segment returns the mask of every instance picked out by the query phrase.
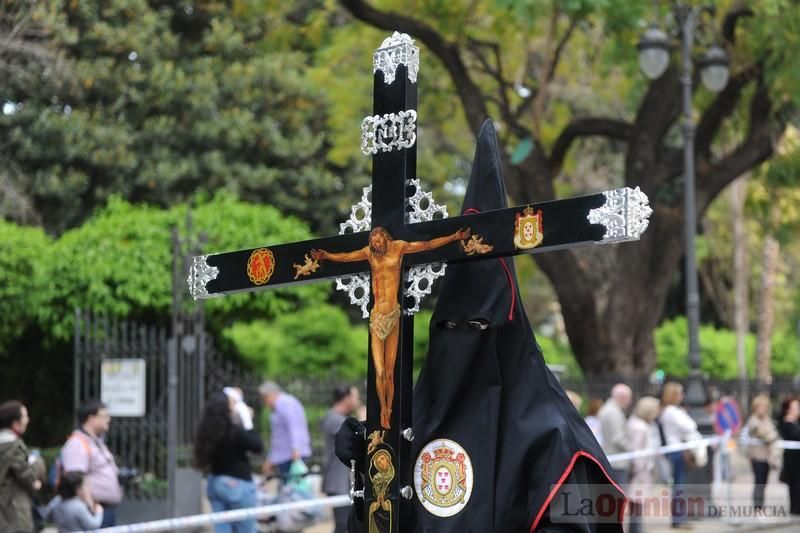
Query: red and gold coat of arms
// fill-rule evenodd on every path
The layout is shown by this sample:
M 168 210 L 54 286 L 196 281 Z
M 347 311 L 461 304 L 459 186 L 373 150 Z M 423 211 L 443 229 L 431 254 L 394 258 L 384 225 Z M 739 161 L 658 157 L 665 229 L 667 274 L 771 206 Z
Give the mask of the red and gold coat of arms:
M 522 213 L 517 213 L 515 223 L 514 245 L 518 249 L 528 249 L 537 247 L 542 243 L 544 235 L 543 230 L 543 219 L 541 210 L 535 211 L 529 206 L 524 209 Z
M 465 450 L 456 442 L 446 439 L 437 439 L 424 447 L 420 454 L 415 467 L 415 486 L 418 498 L 424 507 L 433 514 L 439 516 L 453 516 L 464 508 L 471 495 L 473 482 L 473 473 L 470 459 Z

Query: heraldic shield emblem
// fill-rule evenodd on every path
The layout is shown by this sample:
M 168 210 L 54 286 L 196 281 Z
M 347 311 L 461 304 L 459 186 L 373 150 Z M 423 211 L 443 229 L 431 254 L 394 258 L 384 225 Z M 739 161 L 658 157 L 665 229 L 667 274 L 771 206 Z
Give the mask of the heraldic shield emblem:
M 455 515 L 465 507 L 472 493 L 474 477 L 470 459 L 464 448 L 454 441 L 447 439 L 437 439 L 427 444 L 422 450 L 415 464 L 414 475 L 416 494 L 424 508 L 436 516 L 447 517 Z
M 517 213 L 515 223 L 515 227 L 514 244 L 517 249 L 528 249 L 537 247 L 543 242 L 543 219 L 541 209 L 536 212 L 529 206 L 524 209 L 522 213 Z

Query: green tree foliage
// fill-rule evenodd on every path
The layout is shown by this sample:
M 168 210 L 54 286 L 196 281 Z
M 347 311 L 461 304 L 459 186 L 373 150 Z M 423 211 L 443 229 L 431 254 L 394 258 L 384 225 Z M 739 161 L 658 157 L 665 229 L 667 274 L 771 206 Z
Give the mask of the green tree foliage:
M 582 377 L 583 373 L 568 343 L 562 340 L 556 338 L 539 335 L 536 339 L 542 351 L 545 361 L 549 365 L 564 365 L 564 376 L 573 379 L 578 379 Z
M 796 333 L 783 329 L 775 333 L 772 338 L 772 355 L 770 365 L 773 375 L 790 376 L 800 374 L 800 341 Z
M 702 369 L 709 377 L 717 379 L 735 379 L 738 375 L 735 332 L 728 329 L 705 325 L 700 330 Z M 657 355 L 657 367 L 671 377 L 684 378 L 688 375 L 687 339 L 687 322 L 684 316 L 663 322 L 655 331 L 655 336 Z M 773 334 L 771 369 L 774 376 L 792 376 L 800 373 L 800 357 L 798 353 L 800 341 L 795 333 L 784 329 Z M 562 364 L 566 366 L 566 375 L 570 378 L 580 378 L 582 374 L 569 345 L 557 339 L 539 335 L 537 338 L 548 364 Z M 746 339 L 746 361 L 748 376 L 755 377 L 755 357 L 756 341 L 755 334 L 750 333 Z
M 227 190 L 250 202 L 267 202 L 288 214 L 301 214 L 316 228 L 332 233 L 336 217 L 355 194 L 348 183 L 346 169 L 327 162 L 328 144 L 323 130 L 327 110 L 322 90 L 308 79 L 304 54 L 268 45 L 274 26 L 282 22 L 263 9 L 263 2 L 206 0 L 188 3 L 139 0 L 114 0 L 106 2 L 45 2 L 57 6 L 57 20 L 44 19 L 40 22 L 66 51 L 74 83 L 23 91 L 0 83 L 2 101 L 19 104 L 12 113 L 0 115 L 0 159 L 19 170 L 11 177 L 18 193 L 33 205 L 38 217 L 51 232 L 76 225 L 114 193 L 127 199 L 165 205 L 187 200 L 200 191 Z
M 0 220 L 0 303 L 0 360 L 4 359 L 11 342 L 23 334 L 25 330 L 35 319 L 37 311 L 46 299 L 41 290 L 49 284 L 49 275 L 53 273 L 48 268 L 47 258 L 53 242 L 38 228 L 20 227 L 12 223 Z
M 59 40 L 55 34 L 66 30 L 64 17 L 60 14 L 60 2 L 54 1 L 41 2 L 26 0 L 5 0 L 0 7 L 0 68 L 2 82 L 0 86 L 0 97 L 8 95 L 15 91 L 24 92 L 40 90 L 44 87 L 51 89 L 64 83 L 69 77 L 68 63 L 59 47 Z
M 741 242 L 736 242 L 732 233 L 732 217 L 729 194 L 720 195 L 710 206 L 703 223 L 703 234 L 698 238 L 697 247 L 700 270 L 701 294 L 710 305 L 703 308 L 701 314 L 709 323 L 715 316 L 717 325 L 734 325 L 733 267 L 733 252 L 736 247 L 742 247 L 747 257 L 750 301 L 748 312 L 748 321 L 751 331 L 761 328 L 762 339 L 771 338 L 778 343 L 783 331 L 794 330 L 800 317 L 800 245 L 795 237 L 800 226 L 800 195 L 798 187 L 800 172 L 800 134 L 795 126 L 789 125 L 776 147 L 776 155 L 750 176 L 747 182 L 747 191 L 742 220 L 745 233 Z M 765 280 L 765 252 L 769 241 L 779 244 L 779 254 L 775 259 L 771 280 Z M 768 312 L 773 313 L 775 334 L 769 336 L 766 331 Z M 765 341 L 761 357 L 766 357 L 769 351 Z M 674 311 L 682 312 L 680 307 Z
M 700 332 L 702 367 L 703 372 L 712 377 L 722 379 L 735 379 L 738 374 L 735 331 L 711 326 L 702 326 Z M 686 377 L 688 373 L 687 346 L 687 323 L 684 316 L 664 322 L 655 332 L 658 357 L 658 367 L 668 375 L 676 377 Z M 772 375 L 794 375 L 800 372 L 800 361 L 797 356 L 798 342 L 797 336 L 782 330 L 773 336 L 773 352 L 771 364 Z M 754 334 L 749 334 L 746 339 L 746 363 L 749 377 L 755 376 L 755 351 L 756 343 Z
M 432 313 L 430 310 L 423 309 L 414 316 L 414 326 L 413 363 L 415 379 L 423 365 L 428 353 L 430 330 L 430 324 Z
M 368 336 L 366 325 L 352 326 L 343 310 L 328 304 L 305 305 L 295 312 L 283 314 L 270 321 L 261 320 L 235 323 L 223 331 L 223 337 L 233 344 L 247 362 L 266 375 L 283 379 L 294 377 L 325 377 L 336 376 L 345 380 L 366 376 Z
M 244 202 L 229 194 L 223 194 L 192 208 L 195 231 L 207 235 L 207 241 L 203 248 L 206 253 L 210 253 L 265 246 L 308 239 L 312 237 L 305 223 L 293 217 L 287 217 L 276 208 Z M 270 319 L 306 306 L 318 305 L 326 299 L 331 289 L 331 283 L 313 283 L 287 288 L 227 296 L 207 301 L 206 306 L 208 321 L 214 328 L 221 328 L 237 320 Z M 185 218 L 185 208 L 179 207 L 172 210 L 181 221 Z
M 778 145 L 777 154 L 769 163 L 762 166 L 756 180 L 749 189 L 746 206 L 748 210 L 759 222 L 765 232 L 771 234 L 784 245 L 794 241 L 800 226 L 800 130 L 794 126 L 790 126 Z
M 185 224 L 187 206 L 180 205 L 167 209 L 131 203 L 116 197 L 81 226 L 53 239 L 41 230 L 0 220 L 0 364 L 0 388 L 7 397 L 20 397 L 28 403 L 37 422 L 30 435 L 34 442 L 58 444 L 69 429 L 72 392 L 66 384 L 72 384 L 72 342 L 74 307 L 88 309 L 120 319 L 166 325 L 170 318 L 172 266 L 171 226 Z M 330 284 L 309 284 L 296 288 L 237 295 L 206 301 L 207 326 L 215 336 L 227 325 L 260 319 L 272 327 L 283 317 L 303 317 L 299 322 L 279 322 L 284 341 L 304 358 L 310 346 L 324 346 L 318 353 L 359 361 L 359 366 L 342 363 L 343 374 L 354 368 L 366 368 L 366 358 L 357 354 L 366 350 L 366 328 L 351 326 L 344 311 L 324 304 L 330 290 Z M 207 233 L 206 250 L 212 252 L 310 238 L 306 225 L 269 207 L 246 203 L 222 193 L 193 207 L 193 231 Z M 331 361 L 309 358 L 306 368 L 330 368 Z M 301 327 L 316 322 L 324 328 L 315 333 Z M 227 355 L 232 356 L 244 350 L 231 343 Z M 185 291 L 183 268 L 178 290 Z M 291 352 L 277 352 L 290 359 Z
M 171 227 L 182 224 L 186 217 L 186 206 L 177 206 L 167 210 L 144 205 L 134 205 L 118 198 L 112 198 L 109 204 L 83 225 L 67 232 L 56 240 L 49 240 L 42 231 L 3 222 L 0 226 L 0 246 L 3 252 L 2 306 L 9 306 L 0 319 L 0 324 L 6 340 L 22 330 L 31 318 L 35 318 L 47 339 L 67 340 L 72 336 L 73 308 L 78 307 L 122 318 L 164 323 L 170 315 L 172 288 Z M 310 238 L 309 230 L 294 218 L 284 216 L 274 208 L 241 202 L 228 195 L 218 195 L 194 208 L 194 229 L 208 234 L 207 251 L 220 251 Z M 327 296 L 331 287 L 324 284 L 309 284 L 297 288 L 231 296 L 206 302 L 208 323 L 219 328 L 241 318 L 271 319 L 304 306 L 319 305 Z

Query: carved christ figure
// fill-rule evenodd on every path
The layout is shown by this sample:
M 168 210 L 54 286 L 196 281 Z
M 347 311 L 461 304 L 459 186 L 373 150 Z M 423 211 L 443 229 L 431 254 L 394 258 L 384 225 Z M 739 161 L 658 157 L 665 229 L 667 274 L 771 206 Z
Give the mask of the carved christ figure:
M 402 271 L 402 260 L 404 255 L 432 250 L 453 242 L 464 240 L 470 236 L 470 229 L 461 229 L 453 234 L 426 241 L 407 242 L 402 240 L 394 240 L 384 228 L 376 227 L 370 233 L 368 246 L 351 252 L 334 253 L 318 249 L 311 250 L 311 256 L 317 261 L 328 260 L 338 262 L 368 261 L 371 269 L 371 286 L 374 303 L 370 313 L 371 350 L 376 372 L 376 387 L 380 405 L 381 427 L 389 430 L 394 391 L 394 372 L 399 336 L 399 321 L 401 310 L 398 298 Z

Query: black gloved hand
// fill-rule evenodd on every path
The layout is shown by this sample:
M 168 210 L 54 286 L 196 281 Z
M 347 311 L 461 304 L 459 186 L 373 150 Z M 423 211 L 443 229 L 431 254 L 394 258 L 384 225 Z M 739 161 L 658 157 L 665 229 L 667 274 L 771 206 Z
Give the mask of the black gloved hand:
M 352 417 L 348 417 L 342 424 L 335 437 L 335 456 L 350 469 L 352 459 L 356 461 L 356 490 L 364 488 L 363 478 L 364 472 L 364 458 L 366 454 L 366 425 Z M 349 519 L 348 532 L 359 533 L 364 530 L 363 526 L 364 516 L 364 498 L 356 498 Z
M 356 468 L 358 472 L 364 473 L 363 465 L 364 459 L 366 452 L 366 443 L 365 438 L 366 428 L 365 424 L 352 417 L 348 417 L 342 424 L 335 437 L 335 453 L 339 460 L 350 468 L 352 459 L 356 461 Z

